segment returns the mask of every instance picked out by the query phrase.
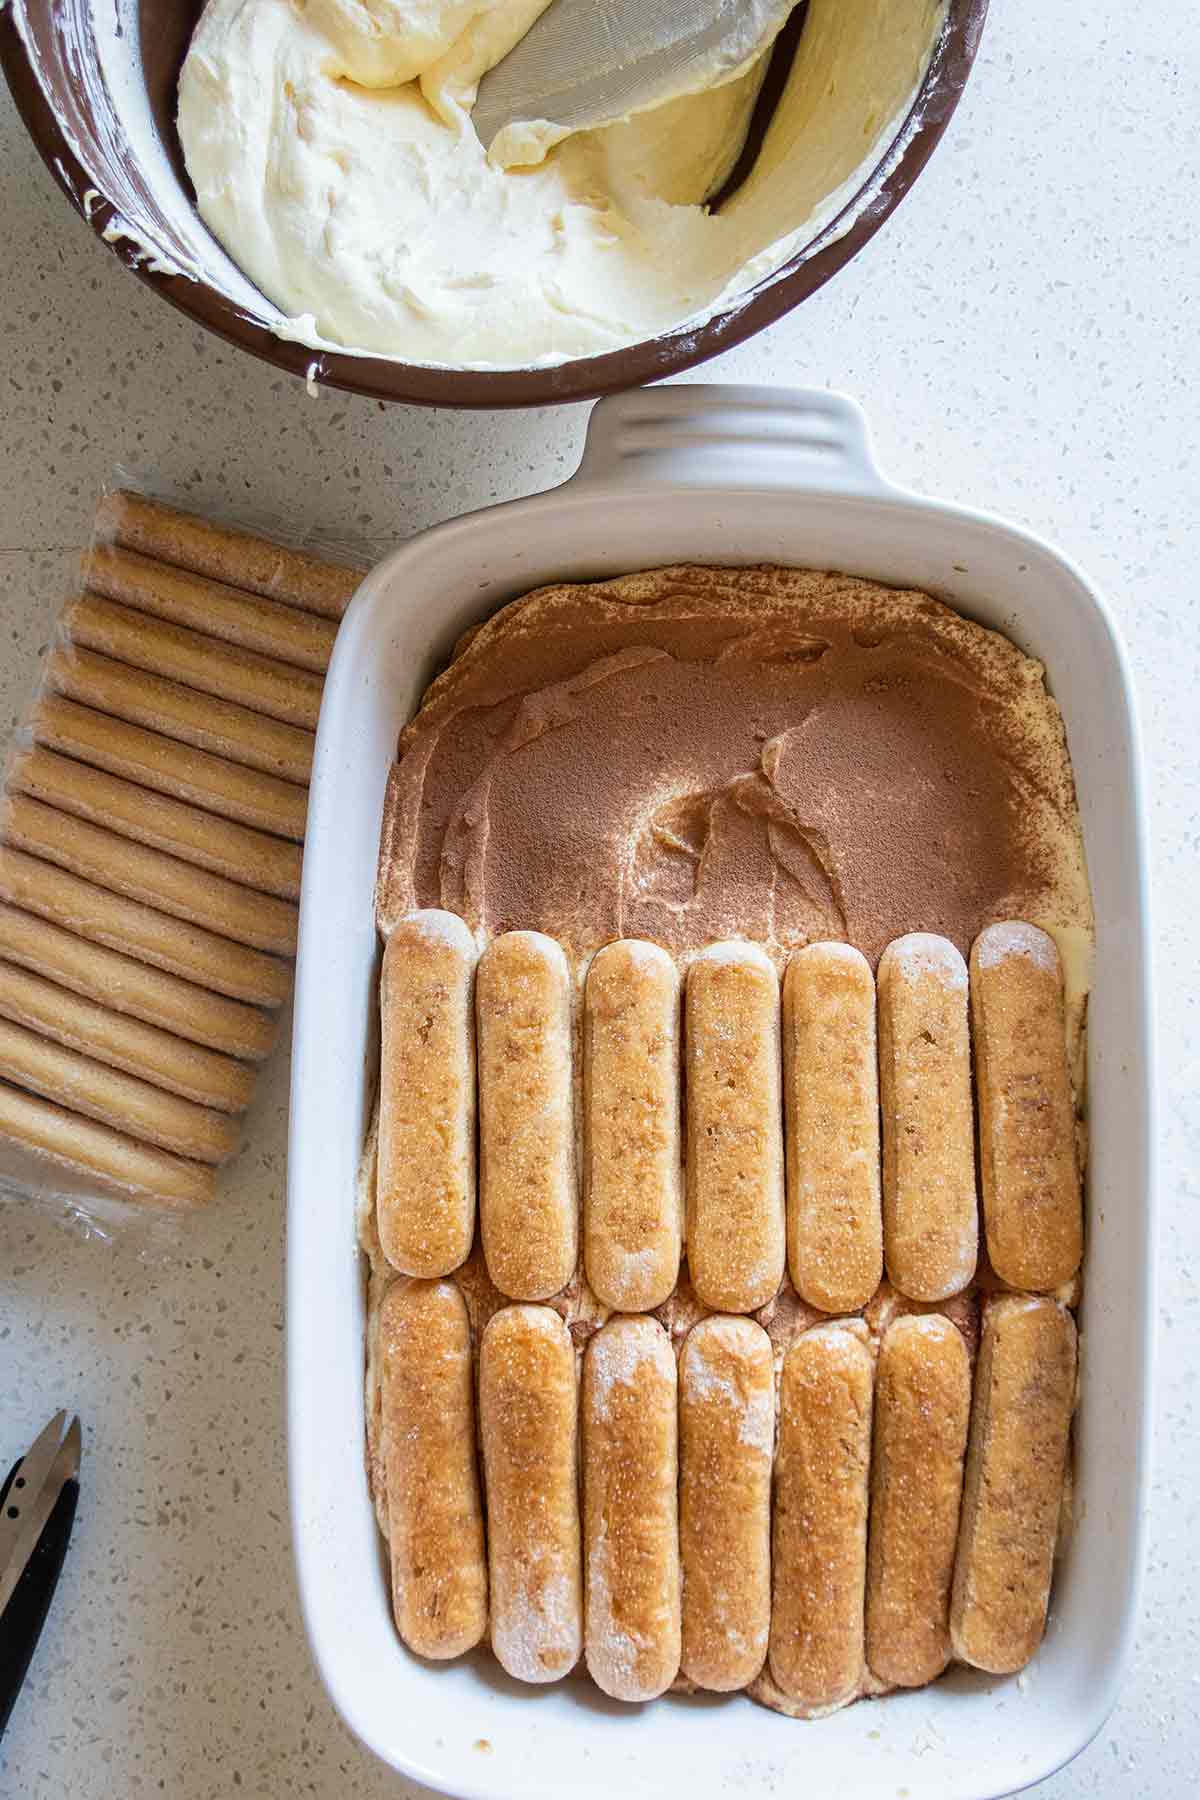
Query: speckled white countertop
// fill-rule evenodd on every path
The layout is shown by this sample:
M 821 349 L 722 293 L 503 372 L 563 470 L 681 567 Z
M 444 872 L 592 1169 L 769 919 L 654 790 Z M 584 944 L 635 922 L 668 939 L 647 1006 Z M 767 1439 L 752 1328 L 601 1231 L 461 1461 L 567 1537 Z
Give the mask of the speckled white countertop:
M 833 385 L 865 403 L 883 467 L 904 484 L 992 509 L 1046 534 L 1087 568 L 1111 599 L 1133 656 L 1148 757 L 1161 1052 L 1161 1307 L 1153 1499 L 1144 1616 L 1123 1699 L 1095 1743 L 1040 1794 L 1172 1800 L 1200 1791 L 1200 1453 L 1195 1414 L 1200 1248 L 1200 1079 L 1195 930 L 1200 822 L 1200 350 L 1200 163 L 1195 126 L 1200 77 L 1200 15 L 1189 0 L 1168 0 L 1148 14 L 1099 0 L 1089 8 L 995 6 L 969 93 L 932 165 L 889 227 L 833 283 L 775 329 L 691 378 Z M 339 1725 L 311 1667 L 294 1596 L 284 1475 L 282 1258 L 287 1065 L 281 1054 L 263 1083 L 245 1149 L 217 1206 L 192 1222 L 172 1260 L 146 1262 L 135 1245 L 83 1243 L 24 1205 L 0 1201 L 0 1463 L 18 1454 L 58 1405 L 76 1406 L 85 1421 L 85 1481 L 75 1538 L 36 1661 L 0 1749 L 0 1792 L 9 1800 L 334 1796 L 375 1800 L 404 1791 Z M 23 708 L 100 489 L 118 465 L 214 509 L 253 510 L 390 542 L 454 513 L 555 483 L 574 466 L 585 410 L 490 416 L 437 415 L 304 389 L 202 334 L 137 283 L 71 212 L 37 159 L 5 93 L 0 98 L 0 457 L 0 724 L 6 732 Z

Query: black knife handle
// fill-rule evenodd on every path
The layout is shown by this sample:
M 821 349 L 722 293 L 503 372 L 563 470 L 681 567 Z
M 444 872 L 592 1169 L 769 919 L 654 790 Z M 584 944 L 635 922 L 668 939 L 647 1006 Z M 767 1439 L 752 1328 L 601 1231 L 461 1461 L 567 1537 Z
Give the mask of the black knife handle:
M 72 1529 L 79 1489 L 77 1481 L 69 1480 L 63 1488 L 5 1610 L 0 1617 L 0 1736 L 2 1736 L 38 1641 L 59 1576 Z M 1 1508 L 20 1464 L 12 1467 L 0 1491 Z

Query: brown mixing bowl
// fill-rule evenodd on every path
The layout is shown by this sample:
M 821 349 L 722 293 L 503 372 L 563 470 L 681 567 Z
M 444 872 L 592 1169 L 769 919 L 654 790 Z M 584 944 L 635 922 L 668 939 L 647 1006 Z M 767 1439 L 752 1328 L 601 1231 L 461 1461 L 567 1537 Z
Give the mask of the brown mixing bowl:
M 723 312 L 621 349 L 548 367 L 491 371 L 423 366 L 380 357 L 323 351 L 278 337 L 270 328 L 261 296 L 214 244 L 194 205 L 174 126 L 176 79 L 203 0 L 0 0 L 0 59 L 22 118 L 48 167 L 78 211 L 144 281 L 200 324 L 291 374 L 382 400 L 461 408 L 524 407 L 585 400 L 664 378 L 712 358 L 770 324 L 818 289 L 878 230 L 920 174 L 961 96 L 977 50 L 988 0 L 948 0 L 942 30 L 912 109 L 847 207 L 806 245 Z M 202 261 L 223 264 L 224 288 L 199 272 Z

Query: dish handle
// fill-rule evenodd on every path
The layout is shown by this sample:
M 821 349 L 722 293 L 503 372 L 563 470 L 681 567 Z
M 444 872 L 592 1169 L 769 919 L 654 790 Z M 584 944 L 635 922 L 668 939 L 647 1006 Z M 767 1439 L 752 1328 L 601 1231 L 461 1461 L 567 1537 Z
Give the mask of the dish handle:
M 573 480 L 627 489 L 648 487 L 781 488 L 852 495 L 875 495 L 894 491 L 875 463 L 865 414 L 855 401 L 832 391 L 747 385 L 683 384 L 636 390 L 600 400 L 590 415 L 582 460 Z

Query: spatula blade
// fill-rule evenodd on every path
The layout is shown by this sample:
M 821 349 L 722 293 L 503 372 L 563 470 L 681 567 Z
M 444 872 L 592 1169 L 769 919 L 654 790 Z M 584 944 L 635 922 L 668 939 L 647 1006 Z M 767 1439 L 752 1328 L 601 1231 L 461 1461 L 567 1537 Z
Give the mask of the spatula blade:
M 472 116 L 480 141 L 489 149 L 501 129 L 517 121 L 543 121 L 571 131 L 595 128 L 675 97 L 732 79 L 769 47 L 792 11 L 794 0 L 632 0 L 554 0 L 519 43 L 481 80 Z

